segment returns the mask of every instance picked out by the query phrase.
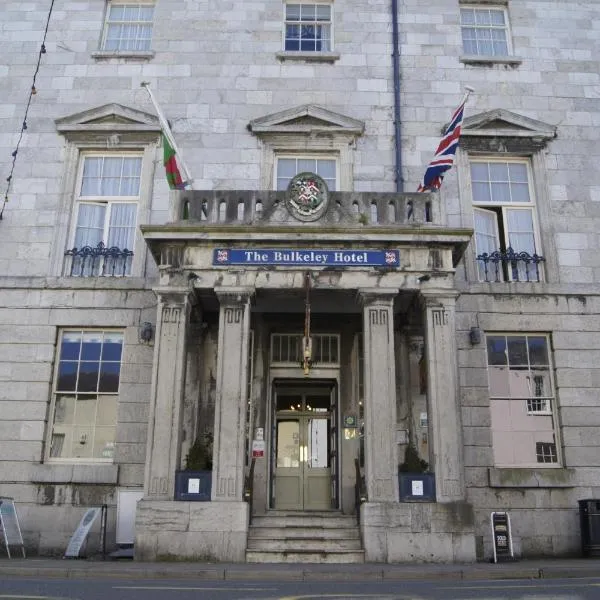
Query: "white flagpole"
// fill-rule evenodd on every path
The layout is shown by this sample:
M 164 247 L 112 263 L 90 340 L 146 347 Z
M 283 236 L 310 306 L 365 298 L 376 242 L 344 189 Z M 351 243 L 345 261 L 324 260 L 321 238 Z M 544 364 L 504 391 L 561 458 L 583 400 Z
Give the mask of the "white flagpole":
M 461 102 L 459 105 L 460 106 L 465 103 L 466 103 L 471 93 L 474 93 L 475 89 L 469 86 L 465 86 L 465 93 Z
M 164 115 L 151 90 L 149 82 L 142 82 L 140 87 L 144 87 L 148 93 L 156 112 L 163 132 L 175 152 L 180 163 L 185 176 L 186 182 L 193 190 L 193 179 L 180 151 L 176 143 L 167 120 Z

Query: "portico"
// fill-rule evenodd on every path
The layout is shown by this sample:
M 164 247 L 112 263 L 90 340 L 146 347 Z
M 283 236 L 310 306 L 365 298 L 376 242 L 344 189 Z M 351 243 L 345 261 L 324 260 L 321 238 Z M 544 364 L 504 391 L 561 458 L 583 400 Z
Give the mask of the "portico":
M 313 222 L 298 222 L 282 193 L 227 192 L 184 192 L 173 194 L 172 223 L 142 228 L 160 270 L 154 366 L 144 499 L 139 504 L 136 528 L 136 557 L 149 560 L 164 556 L 205 557 L 225 561 L 244 561 L 251 508 L 245 498 L 254 442 L 264 442 L 264 455 L 257 455 L 252 473 L 252 515 L 281 510 L 324 510 L 350 514 L 355 513 L 356 460 L 366 484 L 366 500 L 358 507 L 366 560 L 380 562 L 417 559 L 438 545 L 441 561 L 474 559 L 473 527 L 464 498 L 461 425 L 457 394 L 454 306 L 455 301 L 454 268 L 471 236 L 470 230 L 450 230 L 437 224 L 441 212 L 437 195 L 331 193 L 328 208 Z M 195 438 L 210 435 L 213 464 L 211 502 L 174 502 L 174 478 Z M 398 469 L 408 443 L 414 444 L 435 475 L 437 502 L 411 504 L 399 502 Z M 415 414 L 423 405 L 428 416 L 425 429 L 415 430 Z M 424 340 L 420 357 L 410 350 L 415 338 Z

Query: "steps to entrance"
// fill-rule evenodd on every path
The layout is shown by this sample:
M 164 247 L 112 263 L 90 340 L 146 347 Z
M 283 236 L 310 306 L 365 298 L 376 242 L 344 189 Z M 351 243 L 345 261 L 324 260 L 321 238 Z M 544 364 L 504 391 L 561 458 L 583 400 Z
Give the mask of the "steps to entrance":
M 253 563 L 364 563 L 364 555 L 359 532 L 355 517 L 333 512 L 316 512 L 270 511 L 267 515 L 254 517 L 248 535 L 248 542 L 245 561 Z

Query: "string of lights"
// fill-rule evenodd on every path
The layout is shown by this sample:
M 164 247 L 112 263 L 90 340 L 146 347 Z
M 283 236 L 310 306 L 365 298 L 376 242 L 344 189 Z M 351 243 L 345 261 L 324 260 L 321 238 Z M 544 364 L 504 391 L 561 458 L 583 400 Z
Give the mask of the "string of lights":
M 9 174 L 6 179 L 6 189 L 3 200 L 2 206 L 0 210 L 0 220 L 2 220 L 5 207 L 9 199 L 9 194 L 11 187 L 17 159 L 21 143 L 24 133 L 27 129 L 27 121 L 29 110 L 33 97 L 37 92 L 36 85 L 36 79 L 40 68 L 42 57 L 46 52 L 46 48 L 45 44 L 51 17 L 54 6 L 55 0 L 51 0 L 46 22 L 44 33 L 31 85 L 20 132 L 15 149 L 12 153 L 12 162 Z

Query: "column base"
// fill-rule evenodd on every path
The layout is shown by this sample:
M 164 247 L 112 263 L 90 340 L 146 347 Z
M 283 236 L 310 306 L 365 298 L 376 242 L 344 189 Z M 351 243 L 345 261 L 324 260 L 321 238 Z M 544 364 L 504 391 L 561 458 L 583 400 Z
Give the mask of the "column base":
M 383 503 L 367 502 L 361 506 L 361 529 L 365 552 L 365 561 L 381 563 L 427 562 L 434 563 L 467 563 L 476 561 L 473 509 L 471 505 L 464 502 L 444 503 Z
M 143 499 L 138 503 L 136 517 L 135 560 L 143 561 L 245 562 L 249 517 L 248 504 L 244 502 L 186 502 L 149 500 Z

